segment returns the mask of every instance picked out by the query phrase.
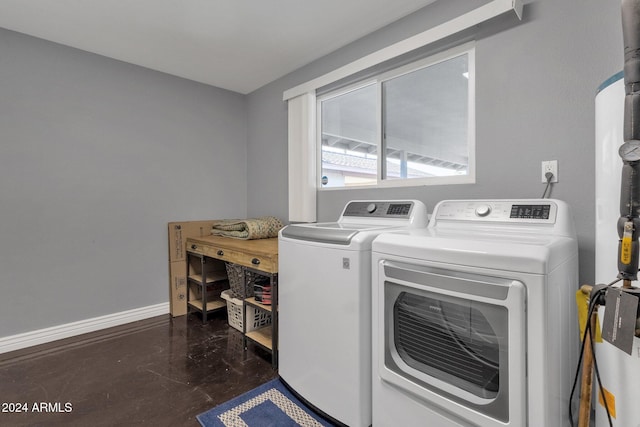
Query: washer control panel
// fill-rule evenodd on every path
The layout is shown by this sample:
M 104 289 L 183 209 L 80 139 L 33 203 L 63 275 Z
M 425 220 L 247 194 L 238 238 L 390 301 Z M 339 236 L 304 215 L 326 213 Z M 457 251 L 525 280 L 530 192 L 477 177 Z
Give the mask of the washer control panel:
M 347 217 L 387 218 L 410 218 L 411 213 L 414 203 L 410 201 L 353 201 L 347 204 L 342 215 L 342 216 Z
M 556 219 L 557 209 L 557 205 L 551 200 L 540 199 L 538 200 L 520 200 L 522 201 L 504 200 L 450 201 L 443 202 L 437 206 L 434 215 L 436 219 L 443 220 L 478 221 L 525 223 L 554 223 Z

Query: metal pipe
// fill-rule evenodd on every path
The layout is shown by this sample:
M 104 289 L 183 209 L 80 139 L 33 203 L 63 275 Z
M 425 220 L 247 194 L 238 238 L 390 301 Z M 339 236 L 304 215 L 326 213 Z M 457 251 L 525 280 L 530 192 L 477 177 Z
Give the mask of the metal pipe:
M 624 71 L 625 93 L 623 136 L 625 142 L 620 148 L 619 153 L 623 161 L 620 204 L 620 216 L 617 227 L 619 237 L 618 262 L 619 277 L 630 287 L 630 281 L 637 280 L 639 252 L 638 235 L 640 228 L 640 0 L 622 0 L 622 23 L 624 46 Z
M 624 122 L 624 141 L 636 140 L 640 140 L 640 1 L 636 0 L 622 0 L 622 24 L 624 47 L 624 71 L 625 93 Z

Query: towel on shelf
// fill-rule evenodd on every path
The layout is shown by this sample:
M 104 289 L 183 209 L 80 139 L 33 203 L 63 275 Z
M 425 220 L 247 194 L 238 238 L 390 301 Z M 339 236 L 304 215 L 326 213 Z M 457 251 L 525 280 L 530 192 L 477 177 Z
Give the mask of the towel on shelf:
M 240 220 L 224 220 L 212 226 L 212 234 L 221 236 L 247 240 L 270 238 L 278 236 L 278 231 L 284 226 L 278 218 L 271 216 Z

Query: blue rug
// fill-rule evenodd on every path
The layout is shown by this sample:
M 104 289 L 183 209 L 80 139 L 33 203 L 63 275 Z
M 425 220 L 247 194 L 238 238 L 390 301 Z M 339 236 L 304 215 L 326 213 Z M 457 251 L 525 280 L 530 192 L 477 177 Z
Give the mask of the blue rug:
M 321 427 L 333 427 L 334 425 L 321 418 L 308 408 L 287 390 L 279 379 L 275 379 L 212 409 L 197 416 L 198 420 L 203 427 L 233 427 L 237 426 L 260 427 L 294 427 L 298 426 Z

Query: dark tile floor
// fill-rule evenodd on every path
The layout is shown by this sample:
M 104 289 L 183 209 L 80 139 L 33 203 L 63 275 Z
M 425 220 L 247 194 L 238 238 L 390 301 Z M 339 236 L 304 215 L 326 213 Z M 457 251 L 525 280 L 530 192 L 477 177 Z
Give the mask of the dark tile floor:
M 226 313 L 213 314 L 205 325 L 197 314 L 173 318 L 167 315 L 27 349 L 0 355 L 0 426 L 198 426 L 197 415 L 276 377 L 278 372 L 271 368 L 270 354 L 250 344 L 246 352 L 242 346 L 242 334 L 226 325 Z M 26 404 L 27 412 L 16 413 L 16 409 L 24 409 Z

